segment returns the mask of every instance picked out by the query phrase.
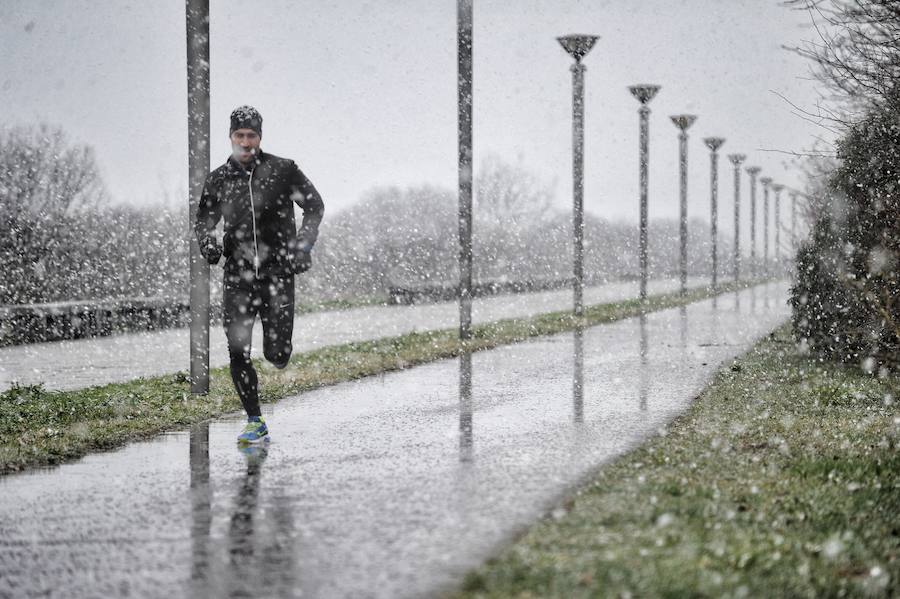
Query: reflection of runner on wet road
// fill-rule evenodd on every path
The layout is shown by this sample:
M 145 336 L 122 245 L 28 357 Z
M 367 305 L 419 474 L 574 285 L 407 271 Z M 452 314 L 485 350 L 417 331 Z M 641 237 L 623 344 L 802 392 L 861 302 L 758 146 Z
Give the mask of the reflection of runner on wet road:
M 203 256 L 213 265 L 225 256 L 224 274 L 223 321 L 226 331 L 232 380 L 248 417 L 248 424 L 237 440 L 243 443 L 255 443 L 267 438 L 268 430 L 260 412 L 257 374 L 251 362 L 251 334 L 257 314 L 262 322 L 264 356 L 278 368 L 286 367 L 292 351 L 291 339 L 294 317 L 294 275 L 304 272 L 311 267 L 311 253 L 325 208 L 319 193 L 294 162 L 261 151 L 262 117 L 253 107 L 241 106 L 233 111 L 230 118 L 230 135 L 232 154 L 225 163 L 207 176 L 196 217 L 195 230 Z M 298 232 L 295 226 L 293 202 L 303 209 L 303 222 Z M 216 226 L 223 218 L 224 222 L 223 242 L 219 243 L 215 233 Z

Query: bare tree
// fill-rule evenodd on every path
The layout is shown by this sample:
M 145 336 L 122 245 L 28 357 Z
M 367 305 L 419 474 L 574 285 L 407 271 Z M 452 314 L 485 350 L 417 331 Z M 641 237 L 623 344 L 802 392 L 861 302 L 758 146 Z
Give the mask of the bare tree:
M 0 209 L 3 215 L 28 215 L 50 219 L 99 206 L 107 201 L 107 196 L 95 162 L 93 149 L 83 145 L 71 145 L 62 129 L 42 124 L 37 126 L 18 127 L 0 130 Z
M 546 222 L 552 215 L 553 187 L 542 181 L 531 171 L 522 165 L 511 165 L 497 156 L 489 156 L 482 163 L 476 178 L 475 218 L 482 227 L 492 227 L 498 225 L 507 230 L 517 224 L 524 225 Z
M 801 45 L 790 49 L 812 61 L 814 74 L 843 106 L 842 110 L 837 112 L 825 110 L 824 118 L 845 124 L 848 120 L 846 112 L 866 113 L 871 109 L 900 110 L 900 95 L 897 90 L 900 77 L 900 0 L 785 0 L 784 5 L 789 8 L 808 12 L 816 36 Z

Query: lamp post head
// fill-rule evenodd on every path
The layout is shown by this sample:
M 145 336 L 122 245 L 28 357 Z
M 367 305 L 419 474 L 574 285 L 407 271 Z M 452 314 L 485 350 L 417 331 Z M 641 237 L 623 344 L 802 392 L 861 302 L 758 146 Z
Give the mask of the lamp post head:
M 782 184 L 773 183 L 772 185 L 772 189 L 777 193 L 779 193 L 784 189 L 784 185 Z
M 697 118 L 697 115 L 683 114 L 681 115 L 674 115 L 670 117 L 675 126 L 679 128 L 682 132 L 686 132 L 687 129 L 694 123 Z
M 755 166 L 750 166 L 745 169 L 747 173 L 751 175 L 752 176 L 756 176 L 761 171 L 761 167 Z
M 721 145 L 725 144 L 725 139 L 717 137 L 706 137 L 703 141 L 711 151 L 716 152 Z
M 556 38 L 563 48 L 578 62 L 591 50 L 600 36 L 576 34 L 571 34 Z
M 737 167 L 739 168 L 743 161 L 747 159 L 745 154 L 734 153 L 736 154 L 729 154 L 728 157 L 731 162 Z
M 645 84 L 640 84 L 638 85 L 629 86 L 629 90 L 635 98 L 639 100 L 642 105 L 646 105 L 651 100 L 652 100 L 661 87 L 659 85 Z
M 763 186 L 768 186 L 772 183 L 773 179 L 770 177 L 762 177 L 760 180 Z

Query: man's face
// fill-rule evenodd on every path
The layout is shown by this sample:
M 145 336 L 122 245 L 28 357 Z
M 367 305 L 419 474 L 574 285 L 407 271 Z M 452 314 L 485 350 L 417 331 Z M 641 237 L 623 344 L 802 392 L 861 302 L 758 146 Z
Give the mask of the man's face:
M 261 138 L 257 132 L 248 128 L 236 129 L 231 133 L 230 138 L 232 144 L 233 154 L 234 158 L 243 164 L 248 164 L 252 162 L 259 149 Z

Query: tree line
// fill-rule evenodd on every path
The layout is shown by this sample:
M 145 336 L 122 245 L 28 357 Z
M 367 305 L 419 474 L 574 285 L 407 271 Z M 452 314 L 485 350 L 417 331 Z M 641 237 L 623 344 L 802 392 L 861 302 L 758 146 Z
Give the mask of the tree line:
M 811 239 L 798 250 L 796 280 L 791 297 L 795 335 L 803 346 L 824 359 L 833 359 L 861 365 L 872 372 L 895 369 L 900 365 L 900 176 L 900 23 L 900 0 L 793 0 L 786 3 L 794 9 L 808 10 L 818 36 L 797 51 L 811 60 L 814 73 L 832 97 L 833 106 L 819 116 L 824 124 L 840 132 L 834 157 L 819 157 L 807 165 L 814 223 Z
M 163 297 L 182 300 L 188 296 L 188 204 L 143 206 L 113 204 L 104 188 L 91 148 L 69 142 L 61 129 L 44 125 L 0 130 L 0 220 L 7 234 L 0 238 L 0 305 L 133 297 Z M 373 190 L 351 207 L 326 216 L 314 254 L 314 269 L 297 280 L 300 302 L 336 299 L 385 298 L 391 286 L 454 285 L 458 279 L 457 197 L 454 190 L 424 185 L 408 188 L 386 187 Z M 475 281 L 513 282 L 569 279 L 572 268 L 572 225 L 570 212 L 554 206 L 554 186 L 540 180 L 522 164 L 511 164 L 491 156 L 480 165 L 475 182 L 474 231 Z M 588 213 L 585 218 L 585 271 L 589 282 L 638 276 L 638 230 L 635 224 L 610 222 Z M 654 276 L 677 276 L 678 224 L 673 220 L 651 221 L 650 265 Z M 689 255 L 695 272 L 709 272 L 709 226 L 699 219 L 692 222 Z M 221 270 L 215 266 L 212 276 L 213 301 L 221 293 Z M 726 242 L 720 249 L 721 255 L 731 256 Z M 730 268 L 721 260 L 723 273 Z

